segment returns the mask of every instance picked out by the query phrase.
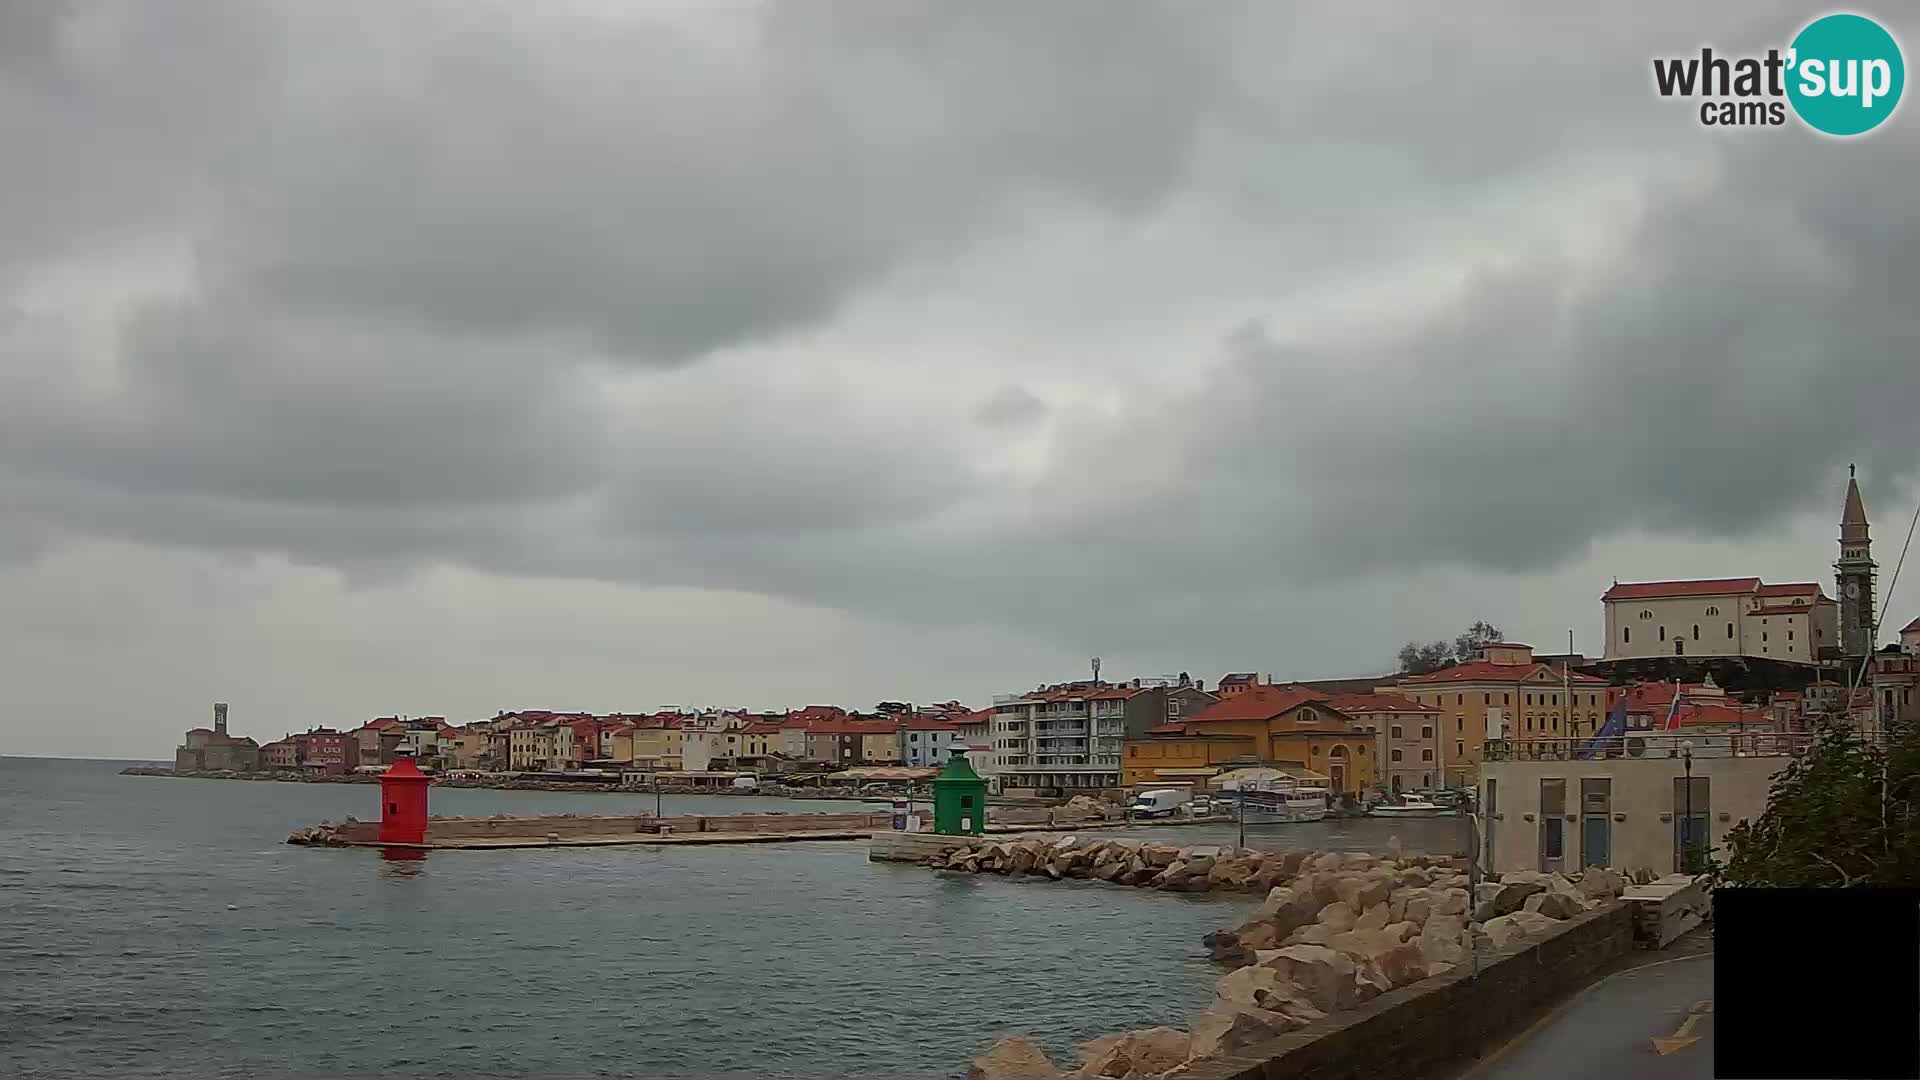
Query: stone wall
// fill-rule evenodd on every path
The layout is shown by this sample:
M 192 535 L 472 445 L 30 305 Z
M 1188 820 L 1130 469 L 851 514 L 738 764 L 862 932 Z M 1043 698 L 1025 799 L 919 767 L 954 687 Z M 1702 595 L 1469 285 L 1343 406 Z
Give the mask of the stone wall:
M 1271 1077 L 1311 1077 L 1315 1080 L 1411 1080 L 1488 1052 L 1518 1034 L 1571 992 L 1586 985 L 1632 948 L 1632 912 L 1625 905 L 1613 905 L 1572 918 L 1541 940 L 1524 939 L 1482 954 L 1477 977 L 1469 966 L 1381 995 L 1357 1009 L 1335 1014 L 1300 1030 L 1219 1058 L 1195 1060 L 1170 1075 L 1186 1080 L 1264 1080 Z
M 503 838 L 604 836 L 640 832 L 655 821 L 651 816 L 556 815 L 552 816 L 429 819 L 427 841 L 493 837 Z M 859 812 L 851 813 L 705 815 L 667 816 L 658 821 L 673 828 L 675 834 L 726 832 L 730 833 L 841 832 L 858 832 L 892 829 L 890 812 Z M 351 821 L 326 827 L 340 840 L 347 843 L 372 843 L 379 839 L 378 821 Z M 921 822 L 928 823 L 929 814 L 920 811 Z
M 914 833 L 894 831 L 890 830 L 873 834 L 869 844 L 869 861 L 890 861 L 923 863 L 932 858 L 945 856 L 978 840 L 979 837 L 922 832 Z

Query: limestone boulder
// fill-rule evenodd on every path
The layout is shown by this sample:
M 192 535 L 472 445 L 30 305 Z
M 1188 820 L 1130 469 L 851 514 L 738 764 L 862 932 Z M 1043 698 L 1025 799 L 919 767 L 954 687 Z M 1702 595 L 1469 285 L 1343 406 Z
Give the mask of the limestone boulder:
M 1541 903 L 1534 909 L 1539 914 L 1557 920 L 1570 919 L 1586 911 L 1583 901 L 1579 897 L 1557 892 L 1548 892 L 1537 897 Z
M 1155 888 L 1171 889 L 1183 885 L 1190 875 L 1187 865 L 1184 861 L 1176 860 L 1160 871 L 1151 883 Z
M 1312 944 L 1327 945 L 1347 931 L 1339 931 L 1325 924 L 1315 923 L 1310 925 L 1298 928 L 1287 935 L 1281 944 Z
M 1281 1036 L 1304 1025 L 1282 1014 L 1222 1004 L 1217 1004 L 1195 1018 L 1188 1050 L 1190 1057 L 1198 1059 L 1230 1055 L 1255 1044 Z
M 1254 878 L 1257 864 L 1238 858 L 1216 861 L 1207 874 L 1210 887 L 1217 889 L 1238 890 L 1246 888 Z
M 1314 1007 L 1324 1012 L 1335 1012 L 1353 1006 L 1356 990 L 1354 961 L 1345 954 L 1324 946 L 1303 944 L 1282 947 L 1271 954 L 1259 954 L 1258 966 L 1271 968 L 1303 991 Z
M 1589 869 L 1583 874 L 1579 885 L 1583 898 L 1592 900 L 1616 898 L 1624 892 L 1627 884 L 1625 876 L 1618 871 L 1602 868 L 1594 867 Z
M 1433 876 L 1431 871 L 1424 867 L 1415 866 L 1398 869 L 1395 874 L 1395 880 L 1397 885 L 1408 888 L 1425 888 L 1432 883 Z
M 1023 844 L 1014 846 L 1008 854 L 1006 868 L 1009 873 L 1020 874 L 1034 871 L 1037 859 L 1034 851 L 1028 846 Z
M 1390 981 L 1393 987 L 1402 987 L 1421 980 L 1427 976 L 1428 967 L 1424 951 L 1417 941 L 1402 941 L 1375 956 L 1372 961 Z
M 1187 1032 L 1168 1027 L 1156 1027 L 1100 1038 L 1082 1046 L 1082 1065 L 1070 1076 L 1087 1080 L 1157 1076 L 1186 1062 L 1190 1051 L 1190 1037 Z
M 1466 935 L 1465 924 L 1447 916 L 1438 916 L 1428 922 L 1416 940 L 1424 961 L 1429 970 L 1438 965 L 1456 965 L 1465 961 L 1468 957 L 1470 942 Z
M 1173 864 L 1179 857 L 1178 849 L 1163 845 L 1150 844 L 1142 847 L 1140 854 L 1148 865 L 1158 868 L 1164 868 Z
M 1506 915 L 1521 910 L 1527 898 L 1547 889 L 1543 881 L 1502 881 L 1497 886 L 1497 891 L 1487 892 L 1487 886 L 1482 886 L 1476 898 L 1491 906 L 1494 917 Z
M 1434 898 L 1426 887 L 1395 894 L 1395 898 L 1399 905 L 1399 918 L 1392 921 L 1403 921 L 1412 923 L 1416 926 L 1423 925 L 1434 911 Z
M 974 1058 L 966 1074 L 967 1080 L 1059 1080 L 1063 1075 L 1042 1048 L 1033 1040 L 1019 1036 L 999 1039 L 984 1053 Z
M 1342 932 L 1353 929 L 1357 916 L 1355 908 L 1344 902 L 1336 902 L 1326 906 L 1317 913 L 1316 921 L 1331 928 L 1336 932 Z
M 1524 936 L 1524 932 L 1516 919 L 1513 915 L 1502 915 L 1485 921 L 1482 928 L 1485 935 L 1494 948 L 1503 948 L 1516 939 Z
M 1429 891 L 1432 898 L 1432 910 L 1430 915 L 1465 915 L 1468 911 L 1469 903 L 1467 891 L 1463 888 L 1448 887 Z
M 1354 930 L 1376 931 L 1384 928 L 1389 923 L 1389 912 L 1387 904 L 1377 903 L 1367 908 L 1353 923 Z
M 1343 856 L 1336 852 L 1317 853 L 1308 864 L 1311 869 L 1317 872 L 1327 872 L 1339 870 L 1343 865 Z
M 1514 921 L 1524 935 L 1530 938 L 1537 939 L 1555 932 L 1560 927 L 1560 920 L 1539 912 L 1520 911 L 1506 917 Z

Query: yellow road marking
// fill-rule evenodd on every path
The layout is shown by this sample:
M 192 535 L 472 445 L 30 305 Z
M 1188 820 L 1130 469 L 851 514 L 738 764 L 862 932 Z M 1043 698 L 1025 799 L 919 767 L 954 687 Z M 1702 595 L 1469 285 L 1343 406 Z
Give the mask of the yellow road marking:
M 1696 1001 L 1691 1007 L 1687 1015 L 1673 1035 L 1665 1038 L 1655 1037 L 1650 1040 L 1656 1053 L 1664 1057 L 1699 1042 L 1699 1037 L 1693 1034 L 1702 1015 L 1711 1012 L 1711 1000 Z

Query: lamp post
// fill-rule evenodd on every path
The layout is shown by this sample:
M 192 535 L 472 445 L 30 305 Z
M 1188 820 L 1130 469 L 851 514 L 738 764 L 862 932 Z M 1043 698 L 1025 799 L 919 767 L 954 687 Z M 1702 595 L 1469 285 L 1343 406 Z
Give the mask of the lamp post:
M 1244 780 L 1236 785 L 1236 816 L 1238 824 L 1238 848 L 1246 849 L 1245 838 L 1245 823 Z
M 1691 771 L 1693 744 L 1691 740 L 1683 740 L 1680 745 L 1683 760 L 1685 791 L 1683 799 L 1684 817 L 1681 832 L 1681 873 L 1692 873 L 1693 861 L 1691 851 L 1693 844 L 1693 818 L 1691 812 Z

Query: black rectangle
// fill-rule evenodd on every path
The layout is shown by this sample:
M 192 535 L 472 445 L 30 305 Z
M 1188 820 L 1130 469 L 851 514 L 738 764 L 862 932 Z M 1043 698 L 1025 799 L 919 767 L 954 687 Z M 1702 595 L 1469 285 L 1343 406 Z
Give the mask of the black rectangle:
M 1914 1080 L 1920 1076 L 1920 889 L 1896 888 L 1797 889 L 1721 888 L 1713 894 L 1715 987 L 1712 1014 L 1714 1075 L 1722 1080 Z

